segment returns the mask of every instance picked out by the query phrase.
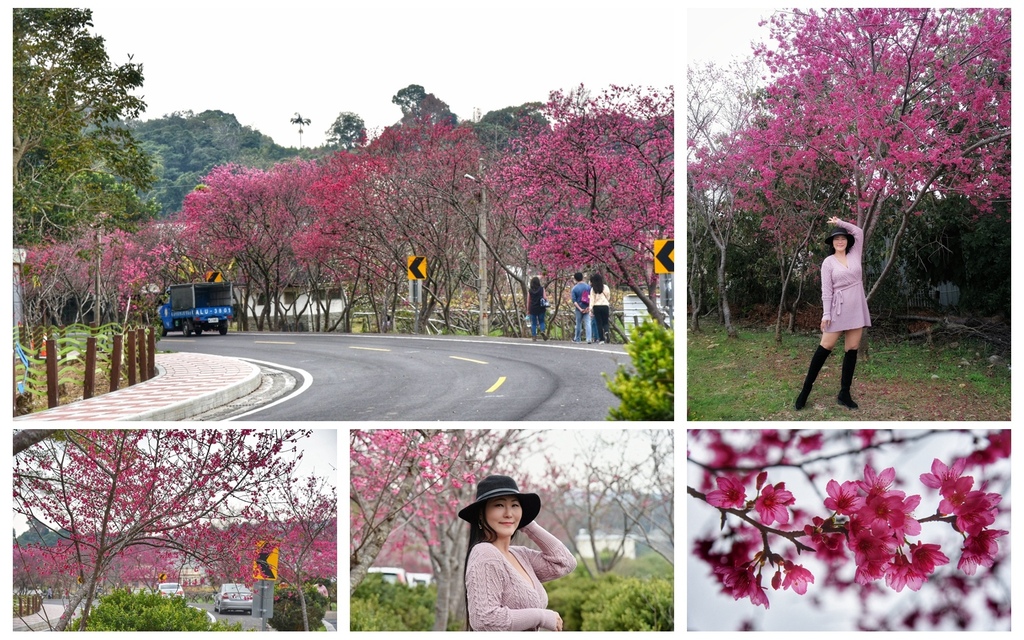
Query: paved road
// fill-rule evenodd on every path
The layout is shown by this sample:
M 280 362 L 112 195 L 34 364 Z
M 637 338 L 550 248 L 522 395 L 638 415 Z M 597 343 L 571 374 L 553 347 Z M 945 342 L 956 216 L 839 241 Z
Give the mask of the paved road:
M 226 336 L 206 335 L 188 338 L 172 335 L 159 340 L 158 350 L 237 357 L 282 371 L 294 378 L 294 386 L 285 397 L 238 420 L 362 421 L 589 421 L 602 420 L 619 401 L 607 388 L 602 374 L 613 375 L 620 364 L 629 366 L 630 360 L 621 345 L 593 345 L 513 339 L 363 334 L 230 333 Z

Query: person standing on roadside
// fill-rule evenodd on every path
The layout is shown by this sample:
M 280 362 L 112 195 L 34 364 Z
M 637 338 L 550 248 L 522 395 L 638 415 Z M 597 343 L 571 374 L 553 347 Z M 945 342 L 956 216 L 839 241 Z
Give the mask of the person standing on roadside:
M 590 279 L 591 290 L 590 301 L 590 312 L 596 321 L 597 327 L 597 338 L 599 345 L 610 341 L 609 330 L 610 307 L 611 301 L 609 288 L 605 283 L 600 273 L 594 273 Z
M 573 342 L 578 343 L 581 341 L 581 332 L 584 322 L 586 323 L 585 332 L 588 345 L 593 339 L 593 335 L 592 328 L 589 316 L 591 286 L 584 281 L 583 273 L 577 271 L 574 275 L 574 279 L 576 283 L 571 290 L 571 298 L 574 306 L 575 320 L 575 326 Z
M 528 301 L 527 310 L 531 320 L 531 331 L 533 341 L 536 341 L 539 327 L 540 334 L 544 340 L 548 339 L 545 322 L 546 309 L 548 305 L 539 277 L 534 276 L 530 283 L 530 288 L 528 292 Z

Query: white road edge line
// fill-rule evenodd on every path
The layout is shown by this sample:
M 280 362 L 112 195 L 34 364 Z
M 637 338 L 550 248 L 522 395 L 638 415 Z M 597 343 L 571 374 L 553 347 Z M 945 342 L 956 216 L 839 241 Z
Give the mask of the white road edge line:
M 287 366 L 276 363 L 246 358 L 240 358 L 238 359 L 254 363 L 266 365 L 270 367 L 288 370 L 298 373 L 303 379 L 303 383 L 298 390 L 290 394 L 271 403 L 242 414 L 225 419 L 224 421 L 233 421 L 259 412 L 296 397 L 311 387 L 313 380 L 312 376 L 306 371 L 302 369 Z

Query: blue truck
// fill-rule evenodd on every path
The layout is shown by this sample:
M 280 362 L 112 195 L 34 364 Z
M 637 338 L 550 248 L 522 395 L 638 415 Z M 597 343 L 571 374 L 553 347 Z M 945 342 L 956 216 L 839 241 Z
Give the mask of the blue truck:
M 198 336 L 204 332 L 216 330 L 222 335 L 226 335 L 229 323 L 233 318 L 233 288 L 231 283 L 219 282 L 190 283 L 168 286 L 168 301 L 159 307 L 159 313 L 162 323 L 162 335 L 166 336 L 170 331 L 181 331 L 187 337 L 194 333 Z

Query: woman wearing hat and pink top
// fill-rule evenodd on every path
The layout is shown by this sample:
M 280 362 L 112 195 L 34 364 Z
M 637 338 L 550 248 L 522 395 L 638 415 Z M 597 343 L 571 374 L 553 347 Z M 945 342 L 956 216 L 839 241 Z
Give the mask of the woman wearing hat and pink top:
M 821 324 L 822 338 L 812 360 L 801 391 L 793 406 L 798 411 L 804 407 L 818 373 L 837 342 L 840 334 L 844 334 L 845 356 L 843 360 L 840 391 L 837 397 L 838 403 L 850 409 L 859 407 L 849 395 L 857 359 L 857 352 L 864 327 L 872 326 L 863 285 L 862 255 L 863 245 L 863 231 L 854 224 L 845 222 L 833 216 L 828 222 L 837 226 L 826 239 L 829 255 L 822 264 L 821 275 L 823 314 Z
M 562 620 L 558 613 L 547 608 L 548 598 L 542 583 L 568 575 L 576 568 L 576 559 L 563 543 L 534 521 L 540 510 L 540 499 L 537 494 L 520 492 L 514 480 L 507 476 L 492 475 L 479 482 L 476 500 L 459 512 L 459 517 L 470 523 L 471 529 L 465 569 L 466 598 L 470 629 L 476 631 L 562 630 Z M 521 529 L 541 550 L 511 544 L 512 536 Z

